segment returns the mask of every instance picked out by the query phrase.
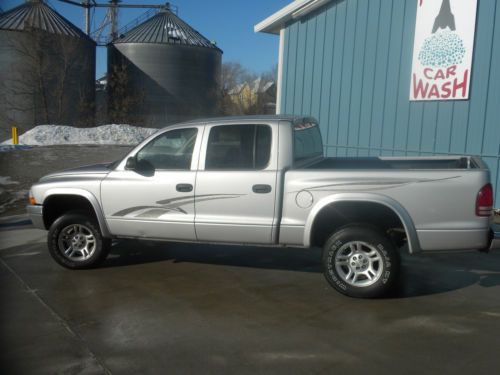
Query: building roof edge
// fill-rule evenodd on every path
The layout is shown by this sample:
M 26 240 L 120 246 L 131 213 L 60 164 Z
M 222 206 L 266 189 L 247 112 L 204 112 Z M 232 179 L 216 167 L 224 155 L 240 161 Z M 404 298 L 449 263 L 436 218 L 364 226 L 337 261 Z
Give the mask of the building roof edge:
M 255 25 L 254 28 L 254 32 L 261 32 L 279 35 L 280 30 L 284 27 L 285 23 L 292 19 L 298 19 L 308 14 L 323 5 L 331 1 L 332 0 L 296 0 L 286 6 Z

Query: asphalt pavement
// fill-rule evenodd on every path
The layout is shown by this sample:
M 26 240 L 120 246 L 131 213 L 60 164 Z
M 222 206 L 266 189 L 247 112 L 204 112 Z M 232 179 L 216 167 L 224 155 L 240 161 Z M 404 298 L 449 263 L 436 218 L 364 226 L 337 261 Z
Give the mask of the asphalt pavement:
M 397 373 L 414 374 L 493 374 L 500 368 L 500 252 L 485 254 L 476 252 L 427 256 L 403 256 L 404 271 L 398 292 L 389 299 L 363 300 L 344 297 L 329 287 L 321 273 L 320 250 L 288 249 L 132 241 L 115 242 L 111 255 L 101 268 L 83 271 L 72 271 L 61 268 L 47 254 L 44 232 L 20 226 L 0 232 L 0 275 L 2 308 L 0 317 L 1 343 L 0 360 L 2 373 L 45 374 L 63 373 L 78 374 L 110 373 L 117 374 L 367 374 Z

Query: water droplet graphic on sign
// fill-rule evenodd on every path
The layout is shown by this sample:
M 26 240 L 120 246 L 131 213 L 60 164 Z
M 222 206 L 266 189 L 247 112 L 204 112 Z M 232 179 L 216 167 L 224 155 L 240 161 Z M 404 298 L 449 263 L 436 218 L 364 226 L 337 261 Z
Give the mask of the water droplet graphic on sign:
M 419 53 L 418 58 L 422 65 L 436 67 L 446 67 L 455 64 L 461 64 L 465 55 L 465 46 L 460 36 L 453 32 L 447 31 L 443 31 L 434 34 L 430 37 L 426 38 Z

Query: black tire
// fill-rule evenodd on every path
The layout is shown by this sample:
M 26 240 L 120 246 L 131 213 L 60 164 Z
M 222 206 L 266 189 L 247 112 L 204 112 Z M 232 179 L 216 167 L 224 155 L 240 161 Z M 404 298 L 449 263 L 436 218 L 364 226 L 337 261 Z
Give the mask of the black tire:
M 324 275 L 328 282 L 339 292 L 350 297 L 365 298 L 376 298 L 385 296 L 394 289 L 398 277 L 400 265 L 400 254 L 391 241 L 382 231 L 367 225 L 351 225 L 342 228 L 331 235 L 324 245 L 323 258 Z
M 95 267 L 104 261 L 108 254 L 111 247 L 111 240 L 104 238 L 95 219 L 84 214 L 78 213 L 67 213 L 56 219 L 49 229 L 48 236 L 48 248 L 52 257 L 56 262 L 64 267 L 71 269 L 85 269 Z M 66 255 L 64 249 L 67 248 Z M 76 230 L 71 228 L 80 228 Z

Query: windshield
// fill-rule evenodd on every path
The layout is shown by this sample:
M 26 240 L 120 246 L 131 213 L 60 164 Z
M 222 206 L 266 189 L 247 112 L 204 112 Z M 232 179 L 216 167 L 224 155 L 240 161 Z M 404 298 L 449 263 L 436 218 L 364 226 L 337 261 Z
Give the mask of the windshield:
M 296 163 L 315 157 L 323 155 L 322 140 L 318 124 L 308 122 L 294 125 L 294 162 Z

